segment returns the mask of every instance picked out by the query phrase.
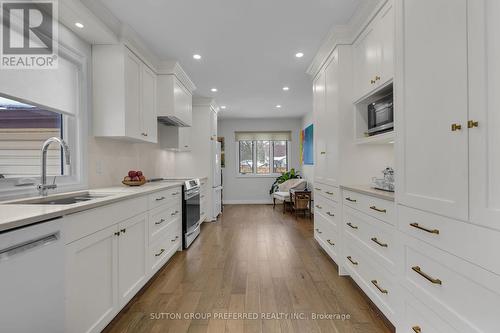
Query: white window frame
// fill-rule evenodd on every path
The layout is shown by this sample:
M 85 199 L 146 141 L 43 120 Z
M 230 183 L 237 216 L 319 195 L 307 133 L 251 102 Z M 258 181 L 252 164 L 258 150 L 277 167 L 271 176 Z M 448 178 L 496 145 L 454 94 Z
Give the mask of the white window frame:
M 245 141 L 253 141 L 252 149 L 253 169 L 253 173 L 241 173 L 240 170 L 240 141 L 236 141 L 236 169 L 237 177 L 242 178 L 253 178 L 251 177 L 260 178 L 274 178 L 278 177 L 282 175 L 282 173 L 277 173 L 273 172 L 265 174 L 260 174 L 256 173 L 257 157 L 256 155 L 257 147 L 256 141 L 286 141 L 287 155 L 287 172 L 290 171 L 290 162 L 291 158 L 290 141 L 288 140 L 242 140 Z M 274 171 L 274 151 L 272 143 L 270 149 L 270 166 L 272 171 Z
M 73 133 L 72 139 L 67 142 L 70 147 L 71 153 L 71 173 L 67 176 L 57 176 L 56 183 L 58 186 L 56 190 L 51 190 L 49 194 L 82 190 L 88 187 L 87 153 L 89 110 L 88 94 L 89 88 L 89 55 L 85 55 L 74 49 L 59 43 L 58 48 L 59 57 L 62 57 L 75 65 L 78 71 L 78 95 L 77 108 L 75 116 L 63 115 L 63 137 L 67 138 L 69 132 Z M 36 185 L 40 183 L 40 176 L 36 177 L 28 177 L 36 184 L 32 185 L 19 186 L 19 181 L 23 178 L 8 178 L 0 180 L 0 201 L 23 197 L 38 196 L 38 191 Z M 20 100 L 14 96 L 3 95 L 4 97 L 16 100 Z M 47 182 L 52 182 L 54 177 L 48 177 Z M 45 108 L 51 111 L 50 107 L 39 105 L 41 108 Z M 72 117 L 72 121 L 67 120 Z M 29 104 L 29 101 L 22 101 L 25 102 Z

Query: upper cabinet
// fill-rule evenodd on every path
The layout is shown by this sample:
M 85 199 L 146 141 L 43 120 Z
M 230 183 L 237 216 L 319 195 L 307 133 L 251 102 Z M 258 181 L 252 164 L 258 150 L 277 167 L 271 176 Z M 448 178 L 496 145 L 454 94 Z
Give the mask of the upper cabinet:
M 158 118 L 160 122 L 175 126 L 192 126 L 192 94 L 190 90 L 189 91 L 173 73 L 168 75 L 158 75 Z
M 94 135 L 104 137 L 157 143 L 156 80 L 156 73 L 150 68 L 133 52 L 126 46 L 122 44 L 116 45 L 96 45 L 92 46 L 93 64 L 93 103 Z
M 469 178 L 468 169 L 468 104 L 469 100 L 467 51 L 468 47 L 467 0 L 404 0 L 401 4 L 401 24 L 397 29 L 398 60 L 397 75 L 398 79 L 395 83 L 398 134 L 396 154 L 397 186 L 396 190 L 399 203 L 416 208 L 467 221 L 469 204 L 468 195 Z M 477 170 L 488 170 L 485 164 L 488 159 L 482 154 Z M 483 132 L 483 137 L 477 141 L 485 140 L 486 128 L 471 130 Z M 481 194 L 485 201 L 488 195 L 486 191 Z M 486 154 L 485 146 L 478 148 Z
M 354 100 L 358 100 L 381 87 L 392 81 L 394 74 L 394 17 L 393 2 L 389 0 L 373 20 L 361 34 L 353 45 L 354 77 Z

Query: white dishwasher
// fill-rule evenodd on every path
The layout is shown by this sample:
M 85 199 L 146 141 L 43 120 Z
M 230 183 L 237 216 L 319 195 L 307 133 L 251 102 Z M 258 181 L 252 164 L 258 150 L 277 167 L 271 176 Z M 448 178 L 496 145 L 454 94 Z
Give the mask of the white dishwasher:
M 64 333 L 64 243 L 62 239 L 62 217 L 11 231 L 0 233 L 0 331 L 12 333 Z

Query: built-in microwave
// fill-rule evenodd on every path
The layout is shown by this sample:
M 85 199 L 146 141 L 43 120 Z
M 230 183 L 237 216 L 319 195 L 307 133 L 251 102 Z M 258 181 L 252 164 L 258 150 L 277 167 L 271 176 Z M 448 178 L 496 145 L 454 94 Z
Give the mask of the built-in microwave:
M 393 130 L 394 126 L 393 99 L 393 92 L 387 95 L 368 105 L 368 128 L 367 132 L 369 136 L 392 130 Z

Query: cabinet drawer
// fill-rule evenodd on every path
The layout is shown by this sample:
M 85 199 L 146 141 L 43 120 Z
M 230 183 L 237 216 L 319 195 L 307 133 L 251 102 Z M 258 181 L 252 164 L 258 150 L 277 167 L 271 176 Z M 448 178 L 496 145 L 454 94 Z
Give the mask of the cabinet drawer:
M 314 204 L 314 214 L 321 214 L 324 218 L 328 220 L 331 225 L 336 229 L 338 228 L 340 215 L 337 207 L 338 207 L 336 203 L 330 200 L 326 199 L 322 197 L 316 197 Z
M 398 287 L 396 282 L 391 278 L 388 272 L 373 265 L 372 261 L 360 250 L 346 243 L 344 254 L 344 266 L 351 272 L 351 276 L 358 285 L 377 306 L 386 316 L 390 321 L 394 322 L 395 311 L 398 307 L 398 297 L 401 291 Z
M 179 202 L 182 198 L 182 187 L 177 187 L 175 188 L 169 189 L 161 191 L 156 192 L 148 196 L 149 204 L 149 209 L 153 209 L 160 206 L 168 204 L 174 202 Z
M 500 275 L 500 261 L 497 256 L 489 255 L 492 253 L 500 253 L 500 232 L 491 230 L 468 223 L 455 220 L 399 205 L 398 206 L 398 226 L 400 230 L 407 234 L 417 238 L 441 249 L 447 251 L 495 273 Z
M 394 202 L 370 196 L 347 190 L 343 190 L 343 203 L 346 205 L 366 213 L 367 214 L 379 219 L 392 225 L 396 224 L 395 223 L 394 214 L 395 216 L 395 207 Z
M 339 242 L 340 238 L 337 229 L 333 227 L 327 219 L 321 215 L 317 214 L 314 221 L 314 237 L 327 253 L 335 260 L 337 260 L 340 244 Z
M 314 187 L 314 192 L 315 200 L 320 196 L 321 196 L 327 199 L 335 201 L 338 201 L 340 197 L 340 192 L 338 187 L 315 182 Z
M 461 259 L 410 237 L 405 237 L 405 271 L 402 284 L 414 295 L 446 321 L 454 324 L 459 332 L 497 332 L 500 325 L 499 311 L 500 307 L 500 277 Z
M 398 257 L 398 253 L 402 252 L 401 244 L 397 239 L 396 234 L 397 230 L 393 227 L 386 224 L 372 217 L 348 207 L 344 207 L 344 219 L 349 225 L 344 225 L 346 237 L 361 250 L 371 257 L 374 262 L 384 267 L 390 271 L 395 272 L 397 266 L 396 262 Z
M 148 264 L 152 274 L 156 273 L 181 246 L 181 223 L 175 223 L 178 221 L 172 221 L 167 227 L 168 231 L 166 231 L 163 237 L 158 240 L 149 247 L 148 260 Z
M 398 332 L 411 333 L 455 333 L 457 330 L 444 321 L 419 301 L 413 299 L 412 295 L 406 295 L 404 309 L 405 313 L 400 325 Z
M 181 220 L 182 216 L 180 204 L 178 203 L 173 203 L 169 205 L 159 207 L 149 213 L 149 243 L 151 244 L 155 242 L 164 232 L 167 228 L 170 223 L 175 220 Z

